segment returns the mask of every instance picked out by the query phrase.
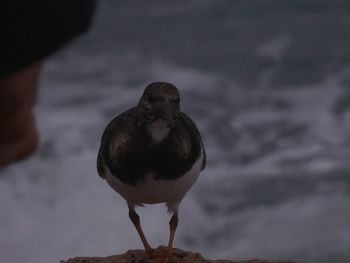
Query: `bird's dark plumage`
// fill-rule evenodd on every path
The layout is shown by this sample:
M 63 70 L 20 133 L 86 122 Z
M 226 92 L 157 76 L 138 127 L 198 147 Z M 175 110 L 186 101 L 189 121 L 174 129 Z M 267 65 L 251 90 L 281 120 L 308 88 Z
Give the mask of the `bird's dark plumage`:
M 134 185 L 143 180 L 146 174 L 153 172 L 155 179 L 172 180 L 182 176 L 190 169 L 197 159 L 202 151 L 204 155 L 201 167 L 202 171 L 205 167 L 206 161 L 205 152 L 199 131 L 194 123 L 186 114 L 179 112 L 176 118 L 176 124 L 171 130 L 166 138 L 157 144 L 153 143 L 151 136 L 143 127 L 138 127 L 137 112 L 137 106 L 115 117 L 115 118 L 109 123 L 104 132 L 102 137 L 100 150 L 98 155 L 97 166 L 99 175 L 103 178 L 105 177 L 105 170 L 104 166 L 107 166 L 113 175 L 118 177 L 123 182 L 127 184 Z M 113 144 L 113 142 L 119 138 L 124 136 L 131 137 L 125 143 Z M 153 94 L 157 94 L 157 89 L 161 85 L 157 83 L 156 85 L 150 85 Z M 162 85 L 167 88 L 164 84 Z
M 154 82 L 147 86 L 137 106 L 130 109 L 114 118 L 107 126 L 103 134 L 97 160 L 97 169 L 100 176 L 127 201 L 129 209 L 129 216 L 135 227 L 144 245 L 146 251 L 150 256 L 152 250 L 143 233 L 140 223 L 139 217 L 136 213 L 135 206 L 139 205 L 166 202 L 169 211 L 173 213 L 170 223 L 170 235 L 168 247 L 170 256 L 178 218 L 178 206 L 187 192 L 192 186 L 201 171 L 205 168 L 206 160 L 205 150 L 198 130 L 194 122 L 184 113 L 180 112 L 180 96 L 176 87 L 170 83 L 162 82 Z

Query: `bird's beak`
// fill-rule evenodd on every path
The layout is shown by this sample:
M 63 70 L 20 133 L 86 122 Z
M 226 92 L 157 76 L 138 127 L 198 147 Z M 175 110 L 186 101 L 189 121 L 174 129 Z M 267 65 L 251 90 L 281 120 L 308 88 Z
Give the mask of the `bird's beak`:
M 173 112 L 170 107 L 165 106 L 160 112 L 159 116 L 166 122 L 167 126 L 171 129 L 175 127 L 175 124 L 176 118 Z

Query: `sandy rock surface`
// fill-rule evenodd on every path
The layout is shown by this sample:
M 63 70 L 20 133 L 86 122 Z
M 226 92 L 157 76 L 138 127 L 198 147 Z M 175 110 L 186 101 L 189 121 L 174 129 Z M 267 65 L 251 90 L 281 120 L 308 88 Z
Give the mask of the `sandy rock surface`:
M 123 254 L 104 257 L 77 257 L 66 260 L 62 260 L 61 263 L 164 263 L 228 263 L 297 263 L 290 261 L 275 261 L 261 260 L 255 259 L 243 261 L 221 260 L 214 260 L 204 259 L 200 254 L 182 250 L 178 249 L 174 249 L 172 258 L 165 259 L 165 251 L 164 247 L 160 247 L 155 250 L 154 257 L 153 255 L 151 259 L 147 257 L 143 250 L 130 250 Z

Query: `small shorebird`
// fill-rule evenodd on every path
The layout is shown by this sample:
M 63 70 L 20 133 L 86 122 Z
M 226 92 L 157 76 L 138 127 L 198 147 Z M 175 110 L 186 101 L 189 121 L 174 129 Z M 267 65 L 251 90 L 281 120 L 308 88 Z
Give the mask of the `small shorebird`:
M 170 227 L 170 235 L 166 255 L 171 256 L 175 232 L 178 224 L 178 211 L 180 203 L 199 175 L 205 167 L 206 159 L 205 151 L 200 134 L 195 124 L 187 115 L 180 111 L 180 98 L 178 90 L 174 85 L 164 82 L 154 82 L 147 86 L 137 106 L 130 109 L 114 118 L 107 126 L 103 134 L 97 160 L 97 169 L 100 176 L 107 181 L 110 186 L 126 200 L 129 210 L 129 216 L 139 235 L 149 257 L 152 257 L 152 249 L 145 237 L 140 224 L 140 219 L 135 210 L 135 206 L 141 206 L 145 204 L 166 203 L 168 210 L 172 215 L 169 223 Z

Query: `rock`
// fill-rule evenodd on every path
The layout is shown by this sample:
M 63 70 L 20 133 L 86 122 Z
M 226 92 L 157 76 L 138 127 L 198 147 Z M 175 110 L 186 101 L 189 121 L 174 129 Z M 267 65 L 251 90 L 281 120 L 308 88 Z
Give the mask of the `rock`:
M 165 247 L 160 247 L 155 250 L 154 257 L 152 255 L 152 259 L 147 259 L 146 255 L 144 250 L 130 250 L 123 254 L 105 257 L 77 257 L 66 260 L 67 261 L 63 260 L 59 263 L 158 263 L 162 263 L 164 259 L 165 253 Z M 174 249 L 172 258 L 169 263 L 297 263 L 290 261 L 275 261 L 261 260 L 255 259 L 244 261 L 217 260 L 212 260 L 204 259 L 200 254 L 182 250 L 178 249 Z

